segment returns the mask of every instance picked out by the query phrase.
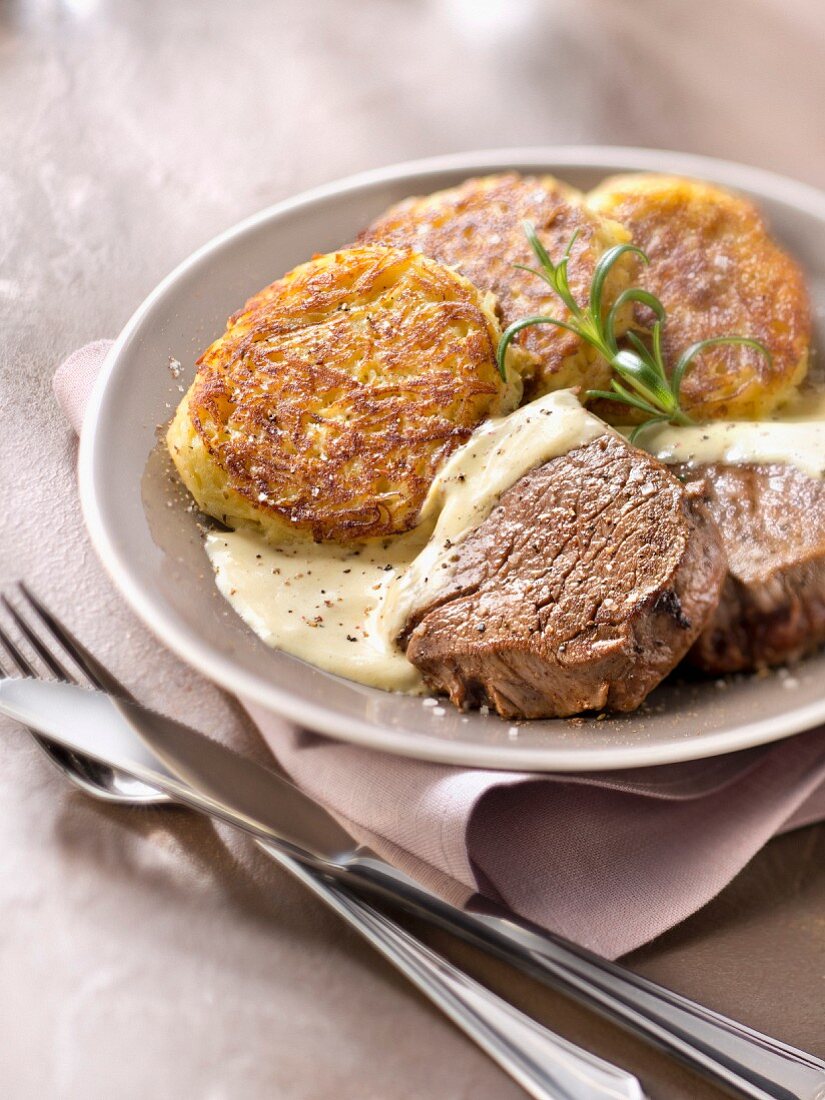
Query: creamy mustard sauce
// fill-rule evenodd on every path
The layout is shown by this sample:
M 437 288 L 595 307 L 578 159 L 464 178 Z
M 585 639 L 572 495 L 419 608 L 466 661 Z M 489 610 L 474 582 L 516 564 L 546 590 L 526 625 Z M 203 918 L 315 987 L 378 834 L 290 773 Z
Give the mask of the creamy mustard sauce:
M 420 675 L 394 643 L 412 608 L 427 602 L 449 574 L 449 559 L 456 544 L 487 517 L 502 494 L 527 471 L 610 430 L 602 421 L 585 410 L 571 391 L 559 391 L 532 402 L 509 415 L 484 422 L 465 445 L 453 454 L 434 480 L 424 504 L 419 525 L 410 534 L 353 547 L 301 542 L 274 547 L 252 530 L 208 533 L 205 543 L 219 589 L 238 614 L 268 644 L 348 679 L 390 690 L 413 692 L 424 690 Z
M 740 421 L 718 421 L 687 427 L 660 425 L 644 431 L 636 440 L 635 444 L 666 463 L 711 464 L 776 463 L 793 465 L 814 477 L 825 476 L 825 394 L 808 391 L 780 410 L 775 419 L 754 422 Z M 623 434 L 629 435 L 632 429 L 622 429 Z
M 211 533 L 206 536 L 206 548 L 221 592 L 235 610 L 265 643 L 301 658 L 322 669 L 356 681 L 398 691 L 414 692 L 422 687 L 419 673 L 393 642 L 375 629 L 370 617 L 380 603 L 393 575 L 407 567 L 427 539 L 416 530 L 399 538 L 348 548 L 332 543 L 301 543 L 280 547 L 272 546 L 253 530 Z

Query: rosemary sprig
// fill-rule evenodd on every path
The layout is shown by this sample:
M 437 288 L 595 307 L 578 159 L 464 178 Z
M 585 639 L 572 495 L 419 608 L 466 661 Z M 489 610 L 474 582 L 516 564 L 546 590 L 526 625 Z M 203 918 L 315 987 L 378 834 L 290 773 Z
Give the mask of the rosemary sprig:
M 647 419 L 635 428 L 630 438 L 632 443 L 643 430 L 654 424 L 668 422 L 679 425 L 689 425 L 695 423 L 680 405 L 680 389 L 686 372 L 699 353 L 712 346 L 731 344 L 750 346 L 770 358 L 770 352 L 757 340 L 740 336 L 719 336 L 695 342 L 682 352 L 669 378 L 665 368 L 662 349 L 662 333 L 666 320 L 665 308 L 656 296 L 640 287 L 626 287 L 606 312 L 603 307 L 603 296 L 608 275 L 616 262 L 624 253 L 635 253 L 646 265 L 649 259 L 640 248 L 628 243 L 613 246 L 601 256 L 595 268 L 586 306 L 581 307 L 570 291 L 567 269 L 577 233 L 573 234 L 559 263 L 554 263 L 538 236 L 532 223 L 525 221 L 522 226 L 540 266 L 514 265 L 541 278 L 568 308 L 570 321 L 544 315 L 531 316 L 511 324 L 502 335 L 497 352 L 498 369 L 504 379 L 506 350 L 518 333 L 530 326 L 548 324 L 571 331 L 593 346 L 609 364 L 618 378 L 612 378 L 610 391 L 588 390 L 585 399 L 602 398 L 622 403 L 647 414 Z M 656 317 L 647 344 L 635 331 L 627 331 L 626 337 L 630 347 L 619 348 L 615 330 L 617 316 L 628 303 L 638 303 L 648 307 Z

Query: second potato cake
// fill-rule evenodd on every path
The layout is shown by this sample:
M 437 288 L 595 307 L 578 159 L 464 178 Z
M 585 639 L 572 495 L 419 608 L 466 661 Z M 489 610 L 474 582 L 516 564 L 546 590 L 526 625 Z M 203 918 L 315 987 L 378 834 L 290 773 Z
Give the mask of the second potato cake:
M 796 262 L 771 239 L 761 216 L 751 202 L 720 187 L 700 181 L 660 175 L 630 174 L 607 179 L 587 197 L 595 211 L 621 222 L 651 262 L 638 271 L 638 284 L 657 296 L 668 312 L 662 340 L 666 365 L 672 369 L 680 354 L 695 341 L 734 334 L 759 340 L 770 353 L 770 359 L 751 348 L 733 345 L 718 346 L 703 351 L 685 375 L 681 388 L 682 408 L 697 419 L 757 419 L 766 417 L 792 395 L 806 373 L 811 332 L 810 308 L 803 274 Z M 653 321 L 651 312 L 638 306 L 637 320 L 642 326 Z
M 506 384 L 498 373 L 495 357 L 500 331 L 491 302 L 461 275 L 421 255 L 399 247 L 367 246 L 328 254 L 301 265 L 250 299 L 200 358 L 196 378 L 181 402 L 166 438 L 180 476 L 202 510 L 232 527 L 255 525 L 274 542 L 297 536 L 345 543 L 400 533 L 413 527 L 436 470 L 485 417 L 511 411 L 521 398 L 521 379 L 510 369 Z
M 629 234 L 622 227 L 587 208 L 580 193 L 552 177 L 526 177 L 511 173 L 470 179 L 456 187 L 427 196 L 407 199 L 390 208 L 364 231 L 358 240 L 409 246 L 456 268 L 479 288 L 495 294 L 503 328 L 532 314 L 549 314 L 563 321 L 569 316 L 565 306 L 536 275 L 515 268 L 517 264 L 535 266 L 535 259 L 521 223 L 532 221 L 543 244 L 557 263 L 575 233 L 568 273 L 572 295 L 581 306 L 586 305 L 596 263 L 609 246 L 629 241 Z M 514 342 L 531 377 L 531 396 L 575 385 L 587 388 L 606 388 L 612 373 L 604 360 L 576 334 L 553 326 L 540 326 L 522 331 Z M 607 281 L 604 299 L 606 308 L 628 284 L 636 263 L 630 256 L 620 257 Z M 617 319 L 617 333 L 621 333 L 632 318 L 632 307 Z

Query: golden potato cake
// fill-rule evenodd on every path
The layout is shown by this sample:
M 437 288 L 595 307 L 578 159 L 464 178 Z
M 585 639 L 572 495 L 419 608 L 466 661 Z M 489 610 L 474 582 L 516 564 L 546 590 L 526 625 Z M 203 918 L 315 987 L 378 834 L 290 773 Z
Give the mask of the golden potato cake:
M 231 526 L 255 525 L 272 541 L 297 536 L 349 542 L 399 533 L 413 527 L 436 470 L 486 416 L 510 411 L 521 398 L 521 379 L 510 367 L 505 385 L 494 361 L 500 330 L 491 305 L 470 282 L 452 270 L 408 249 L 367 245 L 316 257 L 255 295 L 229 320 L 226 331 L 198 360 L 196 378 L 180 404 L 167 435 L 168 447 L 181 477 L 201 509 Z
M 803 275 L 796 263 L 773 242 L 757 209 L 744 198 L 705 182 L 666 176 L 632 174 L 607 179 L 587 197 L 592 209 L 623 224 L 651 262 L 637 274 L 639 284 L 659 297 L 668 312 L 663 341 L 665 363 L 672 367 L 682 351 L 695 341 L 722 335 L 739 335 L 757 339 L 771 352 L 771 361 L 754 349 L 733 345 L 709 348 L 696 359 L 682 383 L 682 407 L 697 419 L 762 419 L 791 396 L 807 371 L 812 318 Z M 652 323 L 652 313 L 638 306 L 637 319 L 642 325 Z
M 509 173 L 470 179 L 456 187 L 427 196 L 408 199 L 390 208 L 361 234 L 358 241 L 406 245 L 455 267 L 478 287 L 496 295 L 502 327 L 533 314 L 549 314 L 563 321 L 569 317 L 566 307 L 538 277 L 515 267 L 516 263 L 535 267 L 536 261 L 522 228 L 524 219 L 533 222 L 552 259 L 558 262 L 575 231 L 577 235 L 567 273 L 575 300 L 585 306 L 595 266 L 607 247 L 630 240 L 623 227 L 588 210 L 580 193 L 549 176 L 527 177 Z M 529 380 L 530 393 L 536 395 L 564 387 L 605 388 L 611 375 L 606 362 L 576 334 L 549 325 L 522 330 L 513 345 L 523 351 L 522 368 Z M 616 265 L 604 291 L 605 309 L 628 283 L 636 261 L 625 255 Z M 630 308 L 618 319 L 617 332 L 622 332 L 633 316 Z

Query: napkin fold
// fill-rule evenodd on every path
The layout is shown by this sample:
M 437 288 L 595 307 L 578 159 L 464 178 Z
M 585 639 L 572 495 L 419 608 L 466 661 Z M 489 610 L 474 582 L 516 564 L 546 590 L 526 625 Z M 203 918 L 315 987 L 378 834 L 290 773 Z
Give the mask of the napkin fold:
M 336 741 L 298 728 L 250 704 L 248 710 L 275 757 L 296 783 L 348 822 L 360 839 L 425 880 L 437 881 L 443 876 L 502 900 L 518 913 L 612 959 L 649 941 L 708 903 L 773 835 L 825 818 L 825 729 L 813 730 L 775 744 L 707 760 L 621 772 L 543 775 L 457 768 L 407 759 Z M 88 395 L 112 342 L 101 339 L 74 352 L 59 366 L 54 377 L 54 392 L 69 423 L 79 434 Z

